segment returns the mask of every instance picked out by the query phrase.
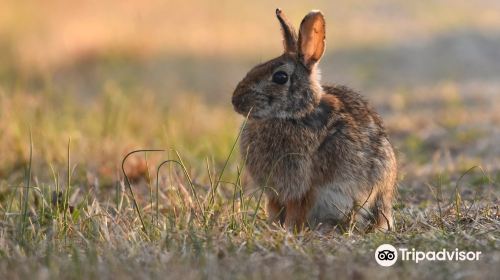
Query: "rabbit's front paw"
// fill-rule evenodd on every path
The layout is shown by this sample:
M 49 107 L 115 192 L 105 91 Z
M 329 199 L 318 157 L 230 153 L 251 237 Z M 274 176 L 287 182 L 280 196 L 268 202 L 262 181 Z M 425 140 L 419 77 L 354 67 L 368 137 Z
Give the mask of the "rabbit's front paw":
M 287 203 L 286 206 L 285 216 L 284 223 L 284 227 L 288 230 L 293 232 L 297 232 L 301 231 L 304 227 L 306 223 L 307 219 L 307 215 L 310 209 L 309 204 L 303 199 L 300 201 L 292 201 Z

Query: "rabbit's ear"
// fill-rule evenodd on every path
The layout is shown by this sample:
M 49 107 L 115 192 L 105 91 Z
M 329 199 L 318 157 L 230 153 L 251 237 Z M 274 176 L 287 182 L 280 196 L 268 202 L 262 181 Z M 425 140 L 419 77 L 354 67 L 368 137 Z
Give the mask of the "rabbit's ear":
M 298 49 L 299 59 L 306 67 L 310 68 L 319 61 L 324 52 L 325 46 L 325 21 L 323 16 L 320 11 L 312 11 L 304 17 L 301 23 L 299 32 L 298 45 Z
M 276 10 L 276 15 L 280 23 L 282 32 L 283 38 L 284 51 L 287 53 L 296 53 L 297 51 L 297 35 L 293 27 L 289 22 L 283 12 L 278 8 Z

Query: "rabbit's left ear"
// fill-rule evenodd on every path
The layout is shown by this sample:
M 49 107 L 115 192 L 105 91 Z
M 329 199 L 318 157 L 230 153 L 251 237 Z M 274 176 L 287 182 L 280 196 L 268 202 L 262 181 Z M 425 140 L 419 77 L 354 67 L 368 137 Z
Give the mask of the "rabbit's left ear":
M 283 12 L 278 8 L 277 10 L 276 8 L 276 15 L 280 23 L 281 28 L 283 37 L 283 41 L 284 49 L 285 53 L 296 53 L 297 51 L 297 36 L 295 31 L 293 27 L 289 22 Z
M 324 52 L 325 46 L 325 21 L 323 16 L 320 11 L 313 11 L 306 15 L 303 19 L 300 26 L 298 42 L 298 51 L 299 59 L 307 68 L 311 68 L 319 61 L 322 56 Z

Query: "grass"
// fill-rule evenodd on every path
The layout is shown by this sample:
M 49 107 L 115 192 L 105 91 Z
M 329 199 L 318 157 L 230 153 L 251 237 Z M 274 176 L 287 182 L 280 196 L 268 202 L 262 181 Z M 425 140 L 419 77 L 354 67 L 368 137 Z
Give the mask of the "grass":
M 1 209 L 2 229 L 0 233 L 1 275 L 6 278 L 27 278 L 34 273 L 42 278 L 162 278 L 165 274 L 172 278 L 304 278 L 337 275 L 344 277 L 401 277 L 412 276 L 441 278 L 471 276 L 486 279 L 495 275 L 494 261 L 498 256 L 499 243 L 498 172 L 478 168 L 449 170 L 422 178 L 425 184 L 414 178 L 419 173 L 411 171 L 411 164 L 418 164 L 420 171 L 429 165 L 429 161 L 419 161 L 420 156 L 416 151 L 429 151 L 430 147 L 420 147 L 421 141 L 399 147 L 412 159 L 400 158 L 403 177 L 400 181 L 400 192 L 395 209 L 396 228 L 394 232 L 362 234 L 354 231 L 290 233 L 275 225 L 267 224 L 259 193 L 245 193 L 241 181 L 243 163 L 235 151 L 240 119 L 233 122 L 217 121 L 234 119 L 234 113 L 222 108 L 212 108 L 214 114 L 204 115 L 207 122 L 215 121 L 221 128 L 209 132 L 192 130 L 190 118 L 164 116 L 179 116 L 187 107 L 172 106 L 171 112 L 156 111 L 154 107 L 161 107 L 162 101 L 152 101 L 144 94 L 120 96 L 118 104 L 97 100 L 83 111 L 72 101 L 65 101 L 67 108 L 55 107 L 45 116 L 34 113 L 38 107 L 51 107 L 45 96 L 23 96 L 18 95 L 5 96 L 1 105 L 25 108 L 15 116 L 19 123 L 7 121 L 8 127 L 19 126 L 19 147 L 7 150 L 3 156 L 21 159 L 18 169 L 3 164 L 2 174 L 8 174 L 1 182 Z M 399 263 L 391 269 L 382 269 L 372 259 L 374 248 L 383 243 L 423 250 L 452 249 L 482 251 L 482 260 L 474 263 Z M 143 112 L 148 112 L 149 128 L 144 128 L 145 135 L 138 134 L 135 129 L 117 129 Z M 141 151 L 126 157 L 127 147 L 139 147 L 135 137 L 151 140 L 149 148 L 171 148 L 164 151 Z M 64 125 L 75 122 L 81 134 L 66 138 L 59 125 L 61 110 L 65 115 Z M 189 105 L 192 114 L 203 114 L 209 108 L 192 98 Z M 22 118 L 36 117 L 38 126 L 31 127 L 33 138 L 29 136 L 30 126 L 22 126 Z M 107 149 L 124 151 L 112 160 L 105 151 L 105 145 L 113 145 Z M 90 169 L 92 162 L 101 163 L 109 160 L 109 169 Z M 218 143 L 221 154 L 213 155 L 212 142 Z M 154 126 L 154 120 L 166 119 L 165 125 Z M 127 158 L 122 168 L 130 177 L 124 177 L 121 168 L 121 158 Z M 177 129 L 167 137 L 161 137 L 167 131 L 172 131 L 171 125 Z M 183 141 L 184 137 L 198 138 L 202 141 Z M 178 146 L 185 154 L 174 149 L 175 145 L 168 143 L 184 143 Z M 117 118 L 113 121 L 94 122 L 105 118 Z M 394 135 L 397 144 L 405 138 Z M 455 141 L 462 144 L 462 139 L 453 134 Z M 196 123 L 196 129 L 203 129 L 204 124 Z M 3 112 L 16 112 L 3 107 Z M 104 127 L 112 133 L 102 133 Z M 202 138 L 206 132 L 211 138 Z
M 0 159 L 0 279 L 118 279 L 179 279 L 273 279 L 332 278 L 374 279 L 411 278 L 454 279 L 495 279 L 499 273 L 500 245 L 499 182 L 500 92 L 497 43 L 499 26 L 496 4 L 486 1 L 472 4 L 443 1 L 424 3 L 366 1 L 343 3 L 318 2 L 328 19 L 328 52 L 322 62 L 324 80 L 346 83 L 360 89 L 383 117 L 398 158 L 399 173 L 394 232 L 361 234 L 355 230 L 324 232 L 307 231 L 293 233 L 266 222 L 261 191 L 248 192 L 245 187 L 244 163 L 237 147 L 238 134 L 244 120 L 231 110 L 230 93 L 251 65 L 273 56 L 280 47 L 277 28 L 271 4 L 223 3 L 212 5 L 195 1 L 177 5 L 173 17 L 165 17 L 173 8 L 160 2 L 139 6 L 81 2 L 70 16 L 62 1 L 46 5 L 6 1 L 7 9 L 0 9 Z M 421 250 L 467 250 L 483 252 L 478 262 L 399 262 L 389 269 L 378 266 L 373 257 L 376 247 L 384 243 Z M 290 18 L 298 23 L 304 11 L 311 9 L 298 1 L 289 1 Z M 187 15 L 191 16 L 182 34 L 168 36 Z

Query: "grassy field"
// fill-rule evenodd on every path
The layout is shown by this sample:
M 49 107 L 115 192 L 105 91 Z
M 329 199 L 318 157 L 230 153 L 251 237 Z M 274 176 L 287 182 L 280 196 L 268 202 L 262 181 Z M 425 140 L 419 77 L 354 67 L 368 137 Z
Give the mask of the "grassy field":
M 288 2 L 281 6 L 296 24 L 309 9 L 320 8 L 327 19 L 327 52 L 321 63 L 323 81 L 349 85 L 362 93 L 382 115 L 398 155 L 399 173 L 394 232 L 361 234 L 354 229 L 342 231 L 289 233 L 281 227 L 267 224 L 260 192 L 245 193 L 237 141 L 242 118 L 232 111 L 230 99 L 233 88 L 251 66 L 280 54 L 279 27 L 274 17 L 275 3 L 235 1 L 153 1 L 140 5 L 125 1 L 49 1 L 45 4 L 5 0 L 0 11 L 0 279 L 144 279 L 258 279 L 263 278 L 286 279 L 316 278 L 365 279 L 419 278 L 442 279 L 494 279 L 500 274 L 500 144 L 500 5 L 494 1 L 348 1 Z M 378 265 L 373 256 L 376 248 L 383 243 L 425 251 L 458 250 L 482 251 L 479 261 L 399 262 L 387 269 Z M 122 173 L 122 161 L 129 152 L 142 149 L 158 149 L 163 151 L 136 152 L 123 165 L 129 180 Z

